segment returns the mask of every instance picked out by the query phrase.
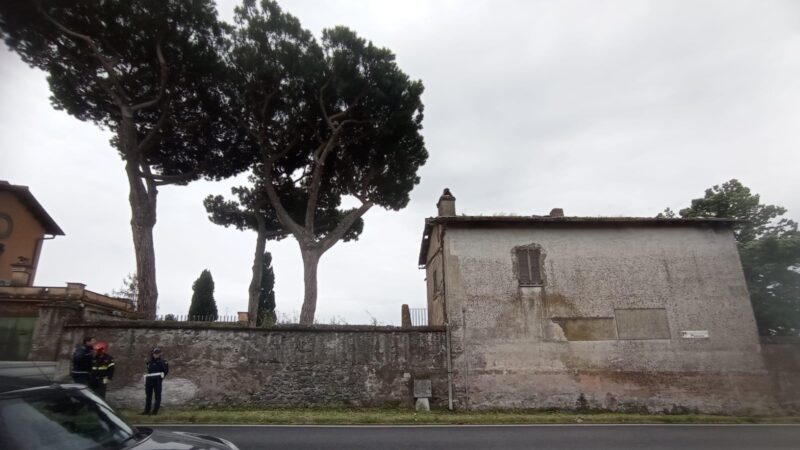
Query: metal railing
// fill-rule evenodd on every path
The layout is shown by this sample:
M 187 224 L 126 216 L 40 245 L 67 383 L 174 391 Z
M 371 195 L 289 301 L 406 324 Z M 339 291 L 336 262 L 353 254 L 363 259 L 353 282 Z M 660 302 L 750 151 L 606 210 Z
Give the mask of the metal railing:
M 239 317 L 236 315 L 224 315 L 226 316 L 218 315 L 191 315 L 166 314 L 156 316 L 155 320 L 159 321 L 194 322 L 205 322 L 228 323 L 234 323 L 239 322 Z
M 409 308 L 411 319 L 412 326 L 427 326 L 428 322 L 428 315 L 427 308 Z

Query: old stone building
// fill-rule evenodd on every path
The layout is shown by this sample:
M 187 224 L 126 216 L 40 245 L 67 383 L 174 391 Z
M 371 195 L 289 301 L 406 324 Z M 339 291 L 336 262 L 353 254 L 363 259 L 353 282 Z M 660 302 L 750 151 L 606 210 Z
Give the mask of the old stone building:
M 471 408 L 578 408 L 721 411 L 768 411 L 775 401 L 762 358 L 754 318 L 729 220 L 604 217 L 567 217 L 559 208 L 544 216 L 457 216 L 454 198 L 447 189 L 438 202 L 438 217 L 426 219 L 419 261 L 427 273 L 429 324 L 448 325 L 453 389 L 456 403 Z

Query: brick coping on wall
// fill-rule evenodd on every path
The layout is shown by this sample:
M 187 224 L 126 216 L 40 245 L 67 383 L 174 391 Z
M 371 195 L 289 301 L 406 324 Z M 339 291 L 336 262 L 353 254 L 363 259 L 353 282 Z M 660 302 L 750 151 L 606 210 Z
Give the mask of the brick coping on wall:
M 245 331 L 278 332 L 292 331 L 305 332 L 384 332 L 388 333 L 399 332 L 446 332 L 445 326 L 417 326 L 406 328 L 394 326 L 350 325 L 316 325 L 310 326 L 294 324 L 287 324 L 264 328 L 248 327 L 244 325 L 225 323 L 212 323 L 194 322 L 150 321 L 139 320 L 133 321 L 115 320 L 117 321 L 93 321 L 77 323 L 69 323 L 64 326 L 70 328 L 148 328 L 171 329 L 203 329 Z

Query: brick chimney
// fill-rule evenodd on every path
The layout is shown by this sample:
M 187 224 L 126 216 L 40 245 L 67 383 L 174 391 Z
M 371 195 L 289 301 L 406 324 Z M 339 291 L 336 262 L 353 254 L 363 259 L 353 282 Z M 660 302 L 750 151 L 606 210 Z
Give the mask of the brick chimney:
M 456 216 L 455 203 L 456 198 L 450 192 L 449 188 L 445 188 L 442 194 L 437 203 L 438 212 L 438 216 Z
M 553 208 L 549 214 L 550 217 L 564 217 L 564 212 L 562 208 Z

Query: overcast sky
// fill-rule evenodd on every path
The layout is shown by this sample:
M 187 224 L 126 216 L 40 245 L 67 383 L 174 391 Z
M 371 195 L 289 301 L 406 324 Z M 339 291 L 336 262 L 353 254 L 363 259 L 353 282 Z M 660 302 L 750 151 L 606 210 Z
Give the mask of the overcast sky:
M 553 207 L 563 207 L 567 215 L 652 216 L 668 206 L 678 210 L 711 186 L 735 177 L 761 195 L 763 201 L 787 207 L 791 218 L 800 219 L 800 1 L 483 1 L 293 0 L 280 3 L 318 36 L 323 28 L 342 24 L 396 53 L 400 68 L 426 86 L 424 132 L 430 157 L 408 207 L 397 213 L 373 208 L 365 217 L 365 230 L 359 242 L 337 244 L 321 259 L 317 316 L 323 323 L 335 315 L 351 323 L 367 323 L 371 315 L 386 324 L 399 324 L 401 303 L 425 307 L 424 273 L 416 265 L 424 218 L 435 214 L 435 204 L 444 187 L 451 187 L 460 214 L 545 214 Z M 0 179 L 28 186 L 67 234 L 45 244 L 35 284 L 52 287 L 79 280 L 98 293 L 111 292 L 135 266 L 130 230 L 126 180 L 121 160 L 108 143 L 109 133 L 50 108 L 45 75 L 26 66 L 5 48 L 0 55 Z M 187 313 L 192 283 L 204 268 L 212 271 L 220 314 L 244 312 L 256 235 L 216 226 L 208 221 L 201 201 L 207 194 L 227 194 L 237 180 L 216 183 L 198 182 L 186 187 L 165 187 L 160 190 L 155 242 L 161 313 Z M 302 264 L 295 240 L 267 244 L 275 259 L 277 310 L 291 316 L 302 304 Z M 219 2 L 220 16 L 230 21 L 235 1 Z

